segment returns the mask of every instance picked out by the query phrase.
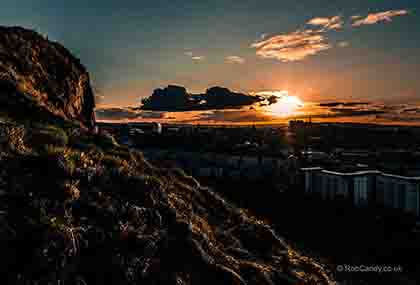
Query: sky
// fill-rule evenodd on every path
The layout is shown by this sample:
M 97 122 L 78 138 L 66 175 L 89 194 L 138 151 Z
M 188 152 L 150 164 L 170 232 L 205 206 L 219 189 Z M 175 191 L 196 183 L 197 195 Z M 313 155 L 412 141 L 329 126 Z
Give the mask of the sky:
M 403 111 L 409 108 L 413 113 L 420 101 L 420 1 L 414 0 L 334 0 L 302 0 L 298 1 L 260 0 L 214 0 L 210 1 L 188 0 L 121 1 L 107 0 L 74 0 L 70 1 L 48 0 L 3 0 L 0 12 L 0 25 L 12 26 L 16 25 L 34 29 L 61 43 L 82 60 L 90 72 L 92 83 L 100 96 L 99 107 L 123 108 L 140 105 L 140 98 L 150 96 L 154 89 L 171 84 L 183 85 L 191 92 L 201 92 L 209 87 L 218 85 L 242 92 L 254 92 L 284 90 L 306 102 L 357 101 L 373 102 L 375 106 L 405 105 Z

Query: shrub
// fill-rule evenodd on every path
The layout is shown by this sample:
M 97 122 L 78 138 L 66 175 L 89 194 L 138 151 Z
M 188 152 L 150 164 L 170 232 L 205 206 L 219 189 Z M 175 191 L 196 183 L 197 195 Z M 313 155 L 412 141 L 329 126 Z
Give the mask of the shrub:
M 76 168 L 76 166 L 81 164 L 82 162 L 82 160 L 79 152 L 70 152 L 69 154 L 65 156 L 66 160 L 71 168 L 74 169 Z
M 52 144 L 46 144 L 48 145 L 44 145 L 43 148 L 46 154 L 52 156 L 63 154 L 64 154 L 65 150 L 65 148 L 60 146 L 50 145 Z
M 116 156 L 123 159 L 128 161 L 132 159 L 133 159 L 132 155 L 131 155 L 129 150 L 119 147 L 109 152 L 110 154 L 111 155 Z
M 126 161 L 117 156 L 111 155 L 104 155 L 104 156 L 101 161 L 104 166 L 112 168 L 117 168 L 122 166 L 126 164 Z

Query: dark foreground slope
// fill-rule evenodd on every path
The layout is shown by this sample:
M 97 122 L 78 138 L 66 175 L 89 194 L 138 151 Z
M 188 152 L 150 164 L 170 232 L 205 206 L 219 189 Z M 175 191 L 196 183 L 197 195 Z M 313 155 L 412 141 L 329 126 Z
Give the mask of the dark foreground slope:
M 19 99 L 11 110 L 4 107 L 0 122 L 0 284 L 228 284 L 327 284 L 329 279 L 324 269 L 309 258 L 301 256 L 290 248 L 268 225 L 254 218 L 245 211 L 230 204 L 210 189 L 202 187 L 194 178 L 186 176 L 182 171 L 157 168 L 145 161 L 141 153 L 119 146 L 112 137 L 103 133 L 93 134 L 80 127 L 75 118 L 60 117 L 65 121 L 36 121 L 34 117 L 15 116 L 14 112 L 19 112 L 19 106 L 26 108 L 25 100 L 20 106 Z M 38 109 L 45 117 L 56 116 L 47 109 Z M 62 87 L 71 97 L 75 91 L 70 88 Z M 91 96 L 89 92 L 80 98 L 84 103 Z M 45 105 L 52 103 L 46 98 Z
M 301 257 L 284 243 L 269 226 L 228 203 L 209 189 L 201 187 L 195 180 L 179 171 L 155 168 L 147 163 L 140 153 L 116 146 L 107 137 L 70 135 L 70 144 L 61 147 L 53 146 L 44 147 L 25 143 L 25 133 L 43 131 L 32 127 L 29 132 L 24 126 L 3 123 L 0 127 L 1 136 L 0 177 L 0 265 L 2 284 L 55 284 L 60 280 L 66 284 L 178 284 L 210 284 L 295 284 L 299 280 L 316 284 L 325 283 L 328 278 L 323 269 L 308 258 Z M 101 143 L 101 148 L 95 144 L 85 145 L 89 141 Z

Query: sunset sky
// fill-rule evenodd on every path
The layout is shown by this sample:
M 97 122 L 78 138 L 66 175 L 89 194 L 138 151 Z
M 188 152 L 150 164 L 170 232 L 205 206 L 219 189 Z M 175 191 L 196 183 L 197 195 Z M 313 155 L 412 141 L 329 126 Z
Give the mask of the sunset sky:
M 202 92 L 208 87 L 217 85 L 244 92 L 255 92 L 271 90 L 284 90 L 306 102 L 349 101 L 365 101 L 392 106 L 403 104 L 417 113 L 418 109 L 414 110 L 420 102 L 420 1 L 414 0 L 393 1 L 357 0 L 317 1 L 310 0 L 292 1 L 268 0 L 264 1 L 248 0 L 235 1 L 221 0 L 205 1 L 192 0 L 116 1 L 112 0 L 33 1 L 16 0 L 1 2 L 0 25 L 16 25 L 32 28 L 63 44 L 79 57 L 89 70 L 95 87 L 103 97 L 99 106 L 120 107 L 139 105 L 140 97 L 150 96 L 153 89 L 171 84 L 184 85 L 190 92 Z

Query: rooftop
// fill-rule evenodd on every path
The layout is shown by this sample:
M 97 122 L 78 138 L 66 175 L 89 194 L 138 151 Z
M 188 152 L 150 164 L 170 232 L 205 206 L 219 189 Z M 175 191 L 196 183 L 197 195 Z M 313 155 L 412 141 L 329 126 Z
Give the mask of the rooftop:
M 375 170 L 371 170 L 349 171 L 339 171 L 327 170 L 321 167 L 309 167 L 305 168 L 302 168 L 299 170 L 304 171 L 319 171 L 323 173 L 328 174 L 340 176 L 352 176 L 373 175 L 381 175 L 385 177 L 399 179 L 411 180 L 420 181 L 420 176 L 408 176 L 391 174 L 382 172 L 383 171 Z

